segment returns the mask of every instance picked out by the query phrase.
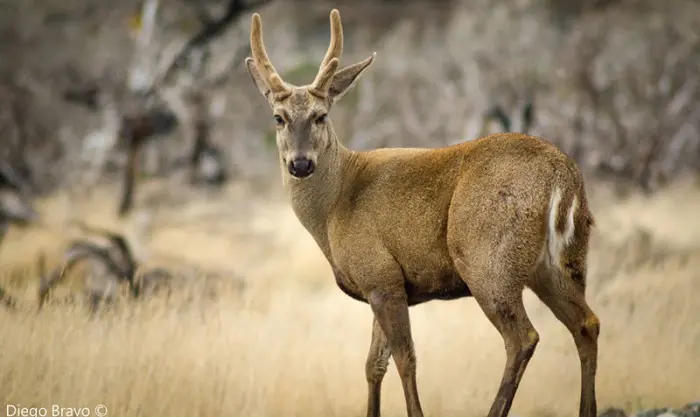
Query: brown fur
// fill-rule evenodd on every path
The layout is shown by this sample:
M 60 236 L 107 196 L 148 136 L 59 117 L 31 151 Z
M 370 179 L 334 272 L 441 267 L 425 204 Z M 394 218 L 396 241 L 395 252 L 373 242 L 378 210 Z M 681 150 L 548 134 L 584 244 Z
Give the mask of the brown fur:
M 327 115 L 334 103 L 353 86 L 361 73 L 371 64 L 374 55 L 362 62 L 336 71 L 342 48 L 342 28 L 338 11 L 331 11 L 331 43 L 315 81 L 310 85 L 299 87 L 286 84 L 275 71 L 263 47 L 260 15 L 253 14 L 251 33 L 252 57 L 245 62 L 257 88 L 273 109 L 283 181 L 298 219 L 314 238 L 333 269 L 338 286 L 351 297 L 371 305 L 375 320 L 366 367 L 368 391 L 367 417 L 379 417 L 381 385 L 389 354 L 393 356 L 402 382 L 409 417 L 423 417 L 416 381 L 416 360 L 408 314 L 409 306 L 432 300 L 473 296 L 504 339 L 507 361 L 500 387 L 488 417 L 507 416 L 519 383 L 540 337 L 528 318 L 522 302 L 522 289 L 529 286 L 567 327 L 575 339 L 581 362 L 581 388 L 580 417 L 596 416 L 595 382 L 599 320 L 585 302 L 585 279 L 589 232 L 593 222 L 581 174 L 574 162 L 549 142 L 529 135 L 510 133 L 494 134 L 473 141 L 437 149 L 381 149 L 358 153 L 342 146 Z M 315 168 L 309 176 L 292 176 L 290 161 L 300 157 L 313 161 Z

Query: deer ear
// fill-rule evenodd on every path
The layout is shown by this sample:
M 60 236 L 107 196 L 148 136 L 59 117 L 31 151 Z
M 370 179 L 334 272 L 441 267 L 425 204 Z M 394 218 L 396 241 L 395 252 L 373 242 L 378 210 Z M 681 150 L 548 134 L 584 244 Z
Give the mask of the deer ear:
M 269 101 L 270 88 L 266 84 L 263 79 L 253 59 L 248 56 L 245 61 L 248 72 L 253 80 L 256 87 L 261 94 Z
M 368 58 L 358 63 L 349 66 L 335 72 L 329 88 L 329 97 L 336 101 L 345 95 L 349 91 L 350 91 L 366 68 L 371 64 L 376 55 L 376 51 Z

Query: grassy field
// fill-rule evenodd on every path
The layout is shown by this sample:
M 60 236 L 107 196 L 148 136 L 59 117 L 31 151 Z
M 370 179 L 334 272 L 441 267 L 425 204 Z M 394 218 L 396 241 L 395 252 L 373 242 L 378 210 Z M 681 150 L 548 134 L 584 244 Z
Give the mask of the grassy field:
M 22 302 L 18 314 L 0 310 L 0 415 L 6 415 L 6 404 L 29 406 L 90 407 L 105 404 L 110 416 L 186 417 L 223 415 L 253 417 L 361 416 L 365 414 L 364 362 L 370 339 L 371 315 L 368 307 L 348 298 L 336 288 L 328 266 L 309 235 L 302 229 L 285 201 L 275 194 L 255 194 L 245 187 L 231 185 L 224 196 L 191 195 L 188 202 L 163 203 L 161 209 L 142 210 L 126 222 L 115 221 L 116 192 L 106 187 L 89 198 L 52 197 L 39 204 L 52 230 L 12 230 L 0 251 L 2 282 Z M 700 303 L 696 302 L 700 287 L 700 190 L 685 184 L 647 200 L 637 196 L 616 203 L 602 186 L 591 187 L 592 203 L 598 221 L 591 248 L 589 299 L 602 321 L 598 388 L 599 406 L 614 405 L 630 409 L 658 405 L 676 406 L 700 398 Z M 146 262 L 175 265 L 175 261 L 210 268 L 247 281 L 245 291 L 221 284 L 215 297 L 159 299 L 139 304 L 123 304 L 90 322 L 82 306 L 52 305 L 38 315 L 34 310 L 36 284 L 34 260 L 40 248 L 54 264 L 64 242 L 60 227 L 68 216 L 82 217 L 92 224 L 110 226 L 138 239 L 137 250 Z M 418 360 L 419 388 L 427 416 L 484 416 L 495 393 L 505 359 L 500 337 L 471 298 L 452 302 L 434 302 L 411 309 Z M 511 414 L 520 416 L 573 416 L 578 411 L 579 367 L 574 345 L 562 324 L 528 291 L 525 304 L 542 339 L 525 374 Z M 405 416 L 403 394 L 392 362 L 384 386 L 383 416 Z M 197 278 L 181 291 L 199 294 Z M 156 183 L 141 194 L 154 193 L 159 187 Z

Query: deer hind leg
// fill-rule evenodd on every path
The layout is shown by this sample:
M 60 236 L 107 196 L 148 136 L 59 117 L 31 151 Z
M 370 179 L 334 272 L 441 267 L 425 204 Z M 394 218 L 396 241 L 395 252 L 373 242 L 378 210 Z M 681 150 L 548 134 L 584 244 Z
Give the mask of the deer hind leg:
M 475 263 L 468 265 L 460 259 L 455 259 L 455 265 L 460 275 L 468 285 L 475 299 L 488 318 L 502 336 L 506 352 L 506 364 L 497 394 L 488 413 L 488 417 L 504 417 L 508 415 L 517 390 L 523 375 L 539 341 L 539 335 L 529 319 L 523 304 L 522 293 L 524 286 L 524 281 L 518 273 L 506 274 L 502 272 L 491 271 L 487 268 L 479 266 Z M 479 261 L 478 265 L 487 265 Z
M 387 371 L 388 361 L 391 354 L 387 338 L 382 329 L 376 317 L 373 321 L 372 340 L 366 362 L 366 376 L 368 384 L 368 392 L 367 417 L 380 417 L 381 392 L 381 385 L 384 377 Z
M 600 330 L 600 321 L 585 300 L 585 268 L 573 263 L 566 263 L 567 268 L 557 269 L 550 268 L 538 275 L 535 282 L 530 286 L 533 291 L 553 313 L 567 328 L 573 337 L 578 351 L 581 369 L 581 387 L 579 417 L 595 417 L 597 413 L 595 382 L 597 367 L 598 345 L 598 337 Z
M 416 378 L 416 357 L 411 332 L 406 294 L 392 294 L 386 291 L 376 290 L 370 293 L 368 300 L 375 317 L 387 339 L 388 344 L 395 362 L 402 384 L 408 413 L 408 417 L 423 417 L 423 412 L 418 396 Z

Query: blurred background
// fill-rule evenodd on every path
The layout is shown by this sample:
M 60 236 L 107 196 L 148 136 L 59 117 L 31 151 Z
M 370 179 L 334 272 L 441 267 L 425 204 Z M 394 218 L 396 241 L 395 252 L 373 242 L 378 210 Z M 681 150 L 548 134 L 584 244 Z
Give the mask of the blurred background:
M 100 153 L 114 141 L 111 111 L 131 108 L 134 93 L 154 88 L 150 85 L 170 67 L 169 77 L 157 83 L 159 100 L 170 99 L 168 110 L 184 114 L 193 85 L 222 78 L 212 100 L 212 139 L 225 154 L 227 167 L 239 177 L 267 177 L 276 161 L 271 146 L 272 127 L 263 101 L 258 98 L 244 69 L 251 10 L 258 9 L 264 15 L 265 35 L 274 64 L 290 82 L 310 83 L 327 46 L 329 33 L 328 9 L 341 8 L 346 40 L 343 62 L 350 63 L 378 52 L 372 71 L 335 112 L 333 120 L 348 146 L 361 150 L 384 146 L 439 146 L 477 136 L 483 112 L 498 104 L 510 115 L 532 100 L 536 110 L 532 133 L 545 136 L 573 155 L 586 170 L 610 174 L 616 180 L 628 180 L 651 189 L 680 173 L 698 168 L 699 110 L 698 5 L 695 1 L 589 0 L 574 2 L 546 0 L 493 1 L 463 0 L 417 1 L 271 1 L 232 17 L 217 34 L 190 47 L 183 46 L 226 16 L 228 3 L 222 0 L 192 1 L 161 0 L 152 22 L 136 22 L 143 4 L 132 0 L 101 6 L 86 1 L 72 0 L 64 2 L 4 2 L 2 12 L 2 101 L 3 154 L 26 166 L 37 189 L 46 190 L 85 178 L 82 165 L 95 163 L 94 153 Z M 166 162 L 187 146 L 185 129 L 173 129 L 172 138 L 150 147 Z M 99 162 L 118 165 L 120 154 L 112 153 Z M 182 58 L 170 69 L 177 54 Z
M 445 146 L 497 131 L 524 131 L 548 139 L 577 161 L 584 173 L 598 224 L 591 245 L 589 298 L 602 320 L 599 404 L 631 412 L 656 407 L 680 407 L 700 397 L 700 323 L 695 294 L 700 290 L 700 184 L 700 3 L 693 0 L 582 0 L 575 2 L 551 0 L 154 0 L 109 2 L 21 0 L 0 2 L 0 299 L 9 307 L 0 311 L 0 403 L 38 406 L 55 403 L 81 407 L 105 404 L 118 415 L 210 415 L 238 409 L 240 416 L 362 415 L 365 411 L 364 355 L 369 347 L 371 313 L 367 307 L 345 297 L 335 286 L 330 269 L 312 240 L 295 218 L 283 196 L 271 113 L 245 70 L 251 13 L 261 13 L 265 43 L 273 64 L 288 83 L 310 84 L 329 43 L 329 10 L 340 9 L 345 41 L 341 66 L 378 54 L 373 65 L 330 115 L 341 140 L 350 149 Z M 424 410 L 430 415 L 481 415 L 489 409 L 505 362 L 500 338 L 471 299 L 412 308 Z M 567 332 L 530 293 L 527 307 L 542 338 L 513 406 L 513 416 L 570 416 L 578 409 L 578 358 Z M 127 276 L 152 276 L 138 271 L 167 270 L 167 295 L 123 303 L 98 320 L 85 312 L 76 293 L 110 295 L 135 284 L 117 277 L 90 284 L 99 273 L 88 268 L 54 289 L 50 276 L 76 253 L 75 239 L 86 239 L 80 222 L 113 230 L 129 243 L 133 259 Z M 405 416 L 402 393 L 392 363 L 384 386 L 386 416 Z M 49 286 L 54 302 L 37 314 L 35 303 Z M 87 264 L 117 264 L 95 248 Z

